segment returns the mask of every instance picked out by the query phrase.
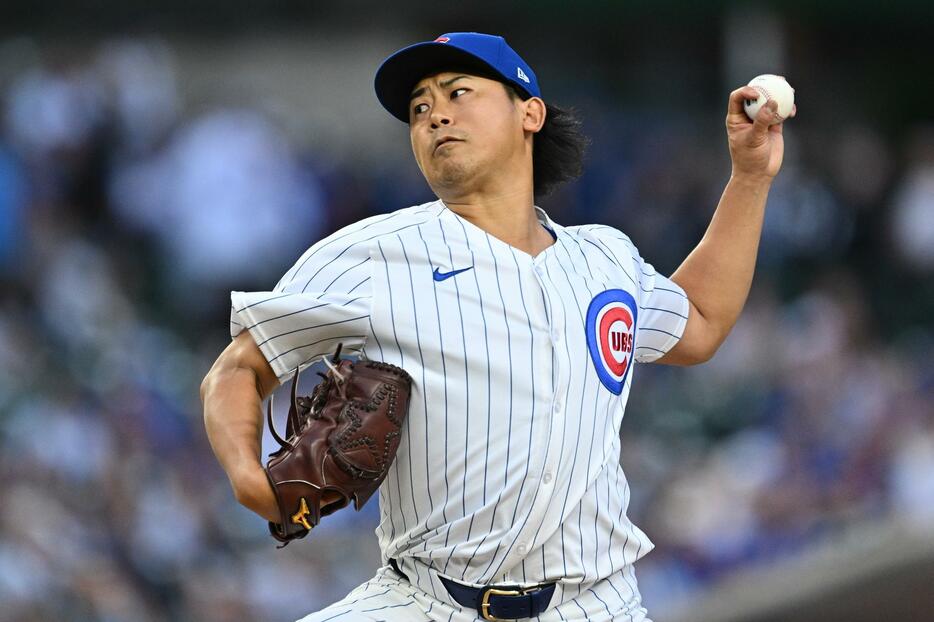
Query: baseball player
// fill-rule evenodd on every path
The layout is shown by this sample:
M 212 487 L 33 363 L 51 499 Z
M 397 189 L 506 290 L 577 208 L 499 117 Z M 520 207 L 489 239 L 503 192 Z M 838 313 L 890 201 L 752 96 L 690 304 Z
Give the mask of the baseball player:
M 751 282 L 768 189 L 783 160 L 782 125 L 769 125 L 772 104 L 764 106 L 753 123 L 744 114 L 742 100 L 759 96 L 751 87 L 730 94 L 726 124 L 733 171 L 705 237 L 670 278 L 657 273 L 622 231 L 603 225 L 561 226 L 534 204 L 535 197 L 580 169 L 582 136 L 564 111 L 544 103 L 535 72 L 501 37 L 476 33 L 452 33 L 402 49 L 384 60 L 375 77 L 377 98 L 392 115 L 407 124 L 416 161 L 438 200 L 361 220 L 321 240 L 306 251 L 270 292 L 232 292 L 231 342 L 206 377 L 201 388 L 207 432 L 239 502 L 272 522 L 280 516 L 261 463 L 262 401 L 295 372 L 330 354 L 339 342 L 347 352 L 400 366 L 412 376 L 411 400 L 396 458 L 379 490 L 380 520 L 377 532 L 383 565 L 372 579 L 305 621 L 396 620 L 646 620 L 633 565 L 654 547 L 648 537 L 626 517 L 630 489 L 620 465 L 619 430 L 637 362 L 688 365 L 708 360 L 727 336 L 745 302 Z

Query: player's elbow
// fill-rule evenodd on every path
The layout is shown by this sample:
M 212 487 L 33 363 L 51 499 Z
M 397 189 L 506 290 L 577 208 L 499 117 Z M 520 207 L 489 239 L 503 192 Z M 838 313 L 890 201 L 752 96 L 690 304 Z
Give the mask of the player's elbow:
M 210 383 L 210 378 L 211 374 L 210 370 L 204 377 L 201 382 L 199 392 L 202 405 L 205 403 L 206 397 L 209 391 Z
M 663 364 L 679 366 L 691 366 L 701 364 L 710 360 L 715 354 L 720 345 L 704 345 L 692 341 L 686 342 L 683 340 L 656 362 Z
M 256 376 L 241 364 L 233 349 L 228 347 L 216 360 L 201 382 L 200 389 L 200 396 L 203 405 L 215 395 L 223 394 L 231 389 L 231 383 L 240 383 L 247 382 L 256 385 Z
M 203 378 L 200 385 L 200 397 L 203 405 L 206 405 L 212 396 L 224 392 L 224 386 L 230 379 L 236 368 L 230 367 L 223 359 L 222 354 Z
M 203 405 L 213 396 L 224 392 L 227 385 L 232 381 L 236 381 L 236 377 L 238 373 L 236 369 L 219 367 L 216 363 L 202 380 L 200 387 L 200 396 Z
M 277 376 L 250 335 L 245 331 L 233 340 L 221 354 L 203 380 L 201 386 L 202 402 L 209 393 L 220 384 L 228 382 L 246 382 L 252 384 L 263 400 L 276 389 L 279 383 Z
M 692 303 L 688 320 L 683 333 L 679 341 L 659 362 L 672 365 L 687 366 L 701 364 L 707 362 L 716 354 L 729 332 L 729 328 L 720 323 L 713 321 L 702 313 Z
M 729 331 L 720 330 L 713 326 L 709 326 L 707 330 L 695 341 L 694 347 L 690 349 L 688 355 L 691 361 L 689 364 L 694 365 L 705 363 L 713 358 L 725 340 Z
M 718 350 L 719 348 L 719 343 L 701 348 L 689 354 L 689 361 L 686 365 L 696 365 L 705 363 L 712 359 Z

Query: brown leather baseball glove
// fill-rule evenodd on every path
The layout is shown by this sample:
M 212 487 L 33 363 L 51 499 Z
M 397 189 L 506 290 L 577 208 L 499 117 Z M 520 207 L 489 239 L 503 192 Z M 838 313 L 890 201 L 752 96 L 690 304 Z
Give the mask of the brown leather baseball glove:
M 359 511 L 384 479 L 397 451 L 401 427 L 406 417 L 412 379 L 406 371 L 391 364 L 363 359 L 356 362 L 340 359 L 341 343 L 332 358 L 324 360 L 329 368 L 328 374 L 318 373 L 323 379 L 308 397 L 296 397 L 299 372 L 294 373 L 291 388 L 291 402 L 285 440 L 279 436 L 273 424 L 271 399 L 267 412 L 268 425 L 281 448 L 270 455 L 265 470 L 277 498 L 281 519 L 279 523 L 268 523 L 272 536 L 284 544 L 304 536 L 326 516 L 344 507 L 353 499 L 355 509 Z

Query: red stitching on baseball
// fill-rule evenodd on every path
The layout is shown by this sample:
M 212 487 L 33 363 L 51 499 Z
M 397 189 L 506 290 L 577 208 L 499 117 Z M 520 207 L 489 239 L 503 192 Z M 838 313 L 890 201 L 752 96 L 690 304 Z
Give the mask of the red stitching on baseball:
M 766 97 L 766 102 L 763 102 L 762 106 L 763 105 L 772 99 L 770 94 L 768 90 L 764 87 L 756 85 L 754 88 L 758 90 L 763 93 Z M 781 123 L 787 118 L 783 116 L 777 110 L 773 114 Z

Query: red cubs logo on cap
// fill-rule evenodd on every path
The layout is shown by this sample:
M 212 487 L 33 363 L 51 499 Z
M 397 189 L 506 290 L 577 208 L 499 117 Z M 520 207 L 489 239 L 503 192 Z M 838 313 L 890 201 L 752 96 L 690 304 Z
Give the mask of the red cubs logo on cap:
M 446 43 L 450 41 L 449 37 L 441 36 L 434 40 L 434 42 Z
M 624 290 L 615 289 L 605 291 L 594 297 L 588 308 L 585 330 L 590 354 L 598 376 L 606 388 L 617 395 L 621 393 L 632 362 L 636 329 L 637 307 L 632 295 Z

